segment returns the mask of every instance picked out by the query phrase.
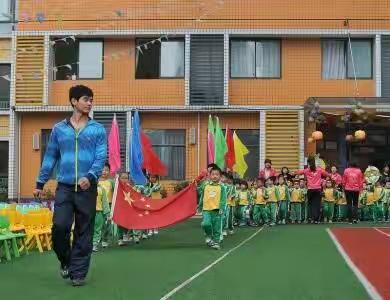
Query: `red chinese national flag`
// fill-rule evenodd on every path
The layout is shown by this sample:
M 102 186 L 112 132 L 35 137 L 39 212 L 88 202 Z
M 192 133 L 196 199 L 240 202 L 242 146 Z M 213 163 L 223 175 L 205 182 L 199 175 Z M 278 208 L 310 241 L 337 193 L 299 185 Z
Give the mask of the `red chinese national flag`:
M 166 167 L 155 152 L 154 151 L 152 147 L 152 144 L 148 136 L 141 130 L 141 140 L 143 156 L 143 168 L 147 170 L 149 174 L 164 176 L 168 175 L 167 174 L 167 169 Z
M 124 183 L 118 182 L 115 194 L 112 220 L 117 224 L 128 229 L 149 229 L 160 228 L 175 224 L 185 220 L 196 214 L 197 205 L 197 196 L 196 189 L 194 184 L 189 185 L 188 187 L 176 194 L 163 199 L 157 200 L 146 197 L 136 191 L 130 186 Z

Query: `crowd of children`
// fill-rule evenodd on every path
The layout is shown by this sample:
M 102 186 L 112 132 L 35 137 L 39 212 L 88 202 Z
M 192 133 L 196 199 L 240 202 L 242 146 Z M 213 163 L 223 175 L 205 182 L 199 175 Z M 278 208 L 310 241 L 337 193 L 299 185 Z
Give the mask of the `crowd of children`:
M 201 211 L 203 219 L 202 224 L 206 237 L 206 244 L 212 248 L 219 249 L 222 239 L 229 234 L 234 234 L 234 227 L 251 226 L 276 225 L 309 223 L 313 223 L 308 206 L 306 179 L 301 175 L 291 176 L 287 168 L 284 168 L 280 175 L 272 174 L 266 179 L 260 177 L 252 181 L 234 179 L 231 173 L 222 172 L 216 165 L 210 164 L 207 173 L 194 181 L 197 183 L 199 200 L 198 207 Z M 110 166 L 106 163 L 98 185 L 94 234 L 93 239 L 93 248 L 95 252 L 114 242 L 113 236 L 117 236 L 118 245 L 123 246 L 130 242 L 139 243 L 142 239 L 146 239 L 158 234 L 158 228 L 151 230 L 128 230 L 112 223 L 110 217 L 111 205 L 114 188 L 114 181 L 110 177 Z M 363 189 L 360 193 L 358 208 L 360 221 L 390 222 L 389 208 L 390 204 L 390 176 L 383 180 L 378 180 L 375 186 L 364 184 Z M 342 186 L 342 179 L 333 166 L 331 174 L 323 181 L 321 213 L 323 223 L 342 222 L 347 221 L 347 202 Z M 161 199 L 161 187 L 158 176 L 150 175 L 148 183 L 143 186 L 133 184 L 127 172 L 120 172 L 119 180 L 146 196 L 157 200 Z
M 111 222 L 111 206 L 115 184 L 114 180 L 110 176 L 110 165 L 106 163 L 103 170 L 101 178 L 99 179 L 98 186 L 94 232 L 93 237 L 93 251 L 96 252 L 103 248 L 105 248 L 117 241 L 118 246 L 123 246 L 131 242 L 138 244 L 141 240 L 146 239 L 158 234 L 158 228 L 151 230 L 128 230 Z M 129 177 L 128 172 L 119 172 L 119 180 L 123 183 L 128 185 L 138 192 L 148 197 L 158 200 L 162 198 L 160 191 L 161 191 L 161 187 L 158 176 L 154 175 L 148 175 L 148 183 L 145 185 L 135 185 Z
M 208 175 L 198 181 L 199 208 L 203 216 L 202 226 L 205 232 L 207 245 L 218 250 L 223 237 L 234 233 L 234 228 L 244 226 L 283 225 L 289 223 L 294 224 L 313 223 L 308 206 L 306 179 L 299 175 L 294 176 L 288 175 L 283 172 L 278 176 L 271 176 L 266 180 L 260 177 L 253 181 L 247 181 L 233 178 L 232 174 L 223 172 L 215 165 L 211 164 L 208 169 Z M 378 180 L 375 187 L 365 184 L 363 189 L 360 193 L 358 208 L 360 221 L 390 222 L 389 208 L 390 204 L 390 176 L 382 180 Z M 345 193 L 343 189 L 341 175 L 337 174 L 334 166 L 332 172 L 322 183 L 321 218 L 326 223 L 347 221 L 347 203 Z

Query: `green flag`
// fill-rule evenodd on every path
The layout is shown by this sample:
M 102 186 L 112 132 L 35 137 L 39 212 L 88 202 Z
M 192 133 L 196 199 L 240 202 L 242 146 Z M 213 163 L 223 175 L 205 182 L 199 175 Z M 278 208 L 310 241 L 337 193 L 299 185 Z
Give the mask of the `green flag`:
M 218 116 L 217 118 L 216 116 L 215 135 L 215 164 L 219 166 L 223 170 L 225 166 L 225 155 L 227 152 L 227 146 L 226 142 L 225 137 L 220 127 L 219 120 Z

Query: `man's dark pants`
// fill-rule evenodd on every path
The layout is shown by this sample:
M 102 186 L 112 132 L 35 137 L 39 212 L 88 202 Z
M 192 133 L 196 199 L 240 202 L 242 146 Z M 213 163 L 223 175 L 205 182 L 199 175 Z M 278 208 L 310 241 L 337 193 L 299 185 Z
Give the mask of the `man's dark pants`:
M 92 250 L 92 240 L 96 207 L 97 188 L 95 184 L 83 192 L 79 186 L 76 193 L 74 185 L 67 185 L 59 183 L 56 192 L 54 211 L 52 234 L 53 248 L 63 268 L 68 266 L 71 279 L 84 279 L 88 272 Z M 70 239 L 73 220 L 75 224 L 73 234 L 73 241 L 71 246 Z

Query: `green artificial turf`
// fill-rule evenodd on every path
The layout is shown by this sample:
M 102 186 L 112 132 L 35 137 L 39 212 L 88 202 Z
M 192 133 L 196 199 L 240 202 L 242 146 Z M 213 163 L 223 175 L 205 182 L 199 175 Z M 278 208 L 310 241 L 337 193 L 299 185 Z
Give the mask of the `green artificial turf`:
M 137 245 L 110 248 L 93 255 L 92 263 L 87 285 L 80 288 L 73 288 L 58 276 L 58 265 L 54 253 L 34 253 L 9 262 L 0 263 L 0 283 L 1 299 L 50 299 L 130 299 L 143 300 L 158 299 L 253 234 L 258 228 L 237 228 L 235 235 L 227 237 L 220 252 L 205 247 L 199 219 L 193 219 L 177 226 L 159 231 L 160 235 Z M 344 262 L 325 230 L 326 226 L 304 225 L 300 226 L 284 226 L 265 229 L 243 246 L 230 254 L 226 258 L 174 295 L 172 299 L 316 299 L 368 299 L 366 292 Z

